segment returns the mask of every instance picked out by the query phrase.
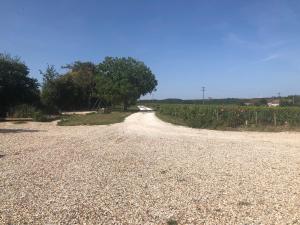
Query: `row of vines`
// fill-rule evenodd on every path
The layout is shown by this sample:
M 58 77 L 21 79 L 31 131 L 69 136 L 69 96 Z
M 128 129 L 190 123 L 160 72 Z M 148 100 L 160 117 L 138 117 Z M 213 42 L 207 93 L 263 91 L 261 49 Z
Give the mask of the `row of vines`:
M 271 107 L 235 106 L 210 106 L 191 104 L 192 105 L 180 104 L 161 104 L 156 106 L 158 113 L 164 115 L 170 116 L 175 119 L 183 120 L 188 125 L 192 127 L 207 128 L 228 127 L 233 128 L 249 126 L 286 126 L 293 127 L 300 126 L 300 107 L 277 107 L 269 108 Z

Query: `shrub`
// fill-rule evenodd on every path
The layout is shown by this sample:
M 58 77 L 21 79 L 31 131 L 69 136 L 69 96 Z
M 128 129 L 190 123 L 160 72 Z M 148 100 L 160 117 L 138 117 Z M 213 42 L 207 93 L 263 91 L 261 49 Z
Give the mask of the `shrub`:
M 39 122 L 45 122 L 49 121 L 49 119 L 46 114 L 45 114 L 41 111 L 36 111 L 33 115 L 33 120 Z
M 9 117 L 20 118 L 31 118 L 36 110 L 33 106 L 25 104 L 20 104 L 22 105 L 18 105 L 10 109 L 8 115 Z

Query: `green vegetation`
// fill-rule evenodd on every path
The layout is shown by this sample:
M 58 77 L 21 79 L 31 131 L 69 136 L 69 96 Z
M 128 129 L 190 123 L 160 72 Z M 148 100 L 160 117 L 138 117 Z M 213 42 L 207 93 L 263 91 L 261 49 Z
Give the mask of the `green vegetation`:
M 205 105 L 230 105 L 243 106 L 247 105 L 258 106 L 266 106 L 268 102 L 270 102 L 273 100 L 279 100 L 280 104 L 280 106 L 300 106 L 300 95 L 292 95 L 290 96 L 282 97 L 260 98 L 251 98 L 247 99 L 237 98 L 212 99 L 205 99 L 204 101 Z M 204 100 L 200 99 L 193 99 L 187 100 L 172 98 L 168 99 L 158 100 L 152 99 L 154 100 L 140 100 L 139 103 L 142 104 L 202 104 Z
M 104 61 L 97 66 L 98 73 L 96 85 L 96 93 L 99 98 L 111 103 L 112 104 L 122 104 L 125 111 L 128 107 L 128 106 L 136 104 L 137 99 L 155 90 L 155 88 L 157 85 L 157 81 L 154 75 L 148 67 L 142 62 L 134 59 L 130 57 L 126 58 L 120 58 L 106 57 Z
M 116 111 L 115 112 L 104 114 L 96 113 L 92 113 L 84 115 L 77 115 L 63 116 L 61 120 L 61 121 L 58 122 L 58 125 L 65 126 L 87 125 L 104 125 L 118 123 L 122 122 L 125 118 L 131 114 L 132 114 L 132 112 L 128 112 Z
M 40 89 L 37 80 L 29 77 L 29 68 L 17 57 L 12 57 L 6 54 L 0 54 L 0 118 L 10 117 L 17 118 L 32 118 L 37 121 L 46 121 L 54 115 L 58 115 L 62 111 L 97 110 L 101 108 L 105 108 L 109 111 L 116 106 L 122 105 L 122 110 L 126 111 L 130 106 L 135 105 L 138 98 L 155 90 L 157 83 L 155 76 L 147 66 L 142 62 L 130 57 L 106 57 L 103 61 L 98 64 L 87 62 L 76 61 L 72 64 L 68 64 L 62 67 L 66 72 L 61 74 L 57 72 L 54 66 L 48 65 L 45 71 L 40 71 L 43 77 L 43 82 Z
M 0 117 L 4 117 L 11 108 L 21 104 L 27 104 L 38 105 L 40 92 L 39 91 L 39 85 L 37 80 L 29 77 L 29 70 L 27 66 L 18 57 L 14 57 L 14 58 L 9 55 L 0 53 Z
M 35 107 L 31 105 L 25 104 L 20 104 L 22 105 L 17 105 L 13 107 L 10 108 L 8 113 L 9 117 L 16 118 L 32 118 L 35 112 L 37 111 Z
M 157 82 L 153 73 L 144 63 L 130 57 L 106 57 L 102 62 L 98 63 L 76 61 L 62 67 L 67 70 L 60 75 L 53 66 L 48 66 L 44 72 L 40 71 L 43 77 L 43 82 L 40 89 L 37 80 L 29 77 L 29 68 L 17 57 L 12 57 L 6 54 L 0 54 L 0 117 L 31 118 L 35 121 L 48 121 L 58 118 L 59 112 L 64 111 L 92 110 L 105 108 L 104 113 L 116 108 L 127 112 L 115 112 L 107 114 L 74 115 L 63 118 L 59 125 L 106 124 L 120 122 L 131 113 L 127 111 L 141 97 L 156 90 Z M 157 109 L 159 118 L 175 123 L 193 127 L 217 129 L 264 129 L 275 128 L 292 129 L 300 126 L 300 107 L 300 96 L 286 96 L 288 97 L 245 99 L 230 98 L 226 99 L 211 99 L 205 100 L 205 105 L 200 104 L 203 100 L 189 100 L 173 99 L 140 101 L 141 104 L 145 104 Z M 270 108 L 265 105 L 273 99 L 283 107 Z
M 7 113 L 8 114 L 8 118 L 5 118 L 13 121 L 20 121 L 20 122 L 25 120 L 29 121 L 31 120 L 39 122 L 47 122 L 52 121 L 59 118 L 59 116 L 57 115 L 53 115 L 51 116 L 46 114 L 36 107 L 26 104 L 20 104 L 22 105 L 17 105 L 13 107 L 11 107 Z
M 68 110 L 77 110 L 104 107 L 109 107 L 122 104 L 124 111 L 131 105 L 135 104 L 138 98 L 153 91 L 157 85 L 157 82 L 154 75 L 148 67 L 144 63 L 131 58 L 120 58 L 106 57 L 104 61 L 96 65 L 90 62 L 82 62 L 78 61 L 63 67 L 69 70 L 64 74 L 58 74 L 53 66 L 48 66 L 45 72 L 40 71 L 43 76 L 42 95 L 41 95 L 43 104 L 51 111 Z
M 161 104 L 155 106 L 157 110 L 157 115 L 163 120 L 177 124 L 198 128 L 221 129 L 245 129 L 254 130 L 258 129 L 273 130 L 277 130 L 273 128 L 276 128 L 279 130 L 296 128 L 300 126 L 300 108 L 296 107 L 261 107 L 249 106 L 251 107 L 243 106 L 220 106 L 187 104 Z
M 64 74 L 60 74 L 55 70 L 54 66 L 48 66 L 45 72 L 39 71 L 43 76 L 43 82 L 42 87 L 41 100 L 47 111 L 52 112 L 63 110 L 72 110 L 90 109 L 92 105 L 95 101 L 95 98 L 93 98 L 93 94 L 95 86 L 96 66 L 89 62 L 78 62 L 78 61 L 73 64 L 64 66 L 63 68 L 68 69 L 68 72 Z

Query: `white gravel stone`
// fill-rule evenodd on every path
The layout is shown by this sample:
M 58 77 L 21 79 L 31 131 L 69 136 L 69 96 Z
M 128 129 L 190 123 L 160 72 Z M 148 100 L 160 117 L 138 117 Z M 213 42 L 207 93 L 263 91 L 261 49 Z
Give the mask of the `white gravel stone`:
M 25 124 L 0 123 L 0 224 L 166 224 L 170 219 L 175 220 L 180 224 L 300 224 L 300 133 L 293 132 L 275 133 L 241 132 L 228 132 L 194 129 L 169 124 L 161 121 L 151 112 L 140 112 L 129 116 L 124 123 L 105 126 L 84 126 L 60 127 L 53 123 L 45 123 L 29 122 Z

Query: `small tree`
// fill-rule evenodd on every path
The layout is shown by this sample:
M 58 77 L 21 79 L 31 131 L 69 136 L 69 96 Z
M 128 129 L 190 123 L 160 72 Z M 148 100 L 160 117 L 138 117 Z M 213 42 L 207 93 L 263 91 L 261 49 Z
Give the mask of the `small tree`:
M 157 83 L 155 76 L 150 69 L 142 62 L 137 60 L 130 57 L 126 58 L 110 57 L 106 57 L 104 61 L 98 65 L 97 91 L 101 97 L 103 97 L 115 104 L 122 104 L 124 111 L 139 98 L 155 90 Z
M 48 65 L 45 71 L 46 72 L 44 72 L 40 70 L 40 74 L 43 76 L 43 80 L 41 98 L 42 102 L 45 107 L 48 111 L 55 111 L 58 109 L 57 102 L 58 95 L 57 94 L 56 81 L 60 76 L 53 65 Z
M 53 81 L 59 77 L 59 73 L 56 70 L 54 66 L 55 65 L 47 65 L 47 67 L 44 73 L 41 69 L 40 72 L 40 73 L 43 77 L 43 87 L 48 85 L 53 82 L 55 82 Z

